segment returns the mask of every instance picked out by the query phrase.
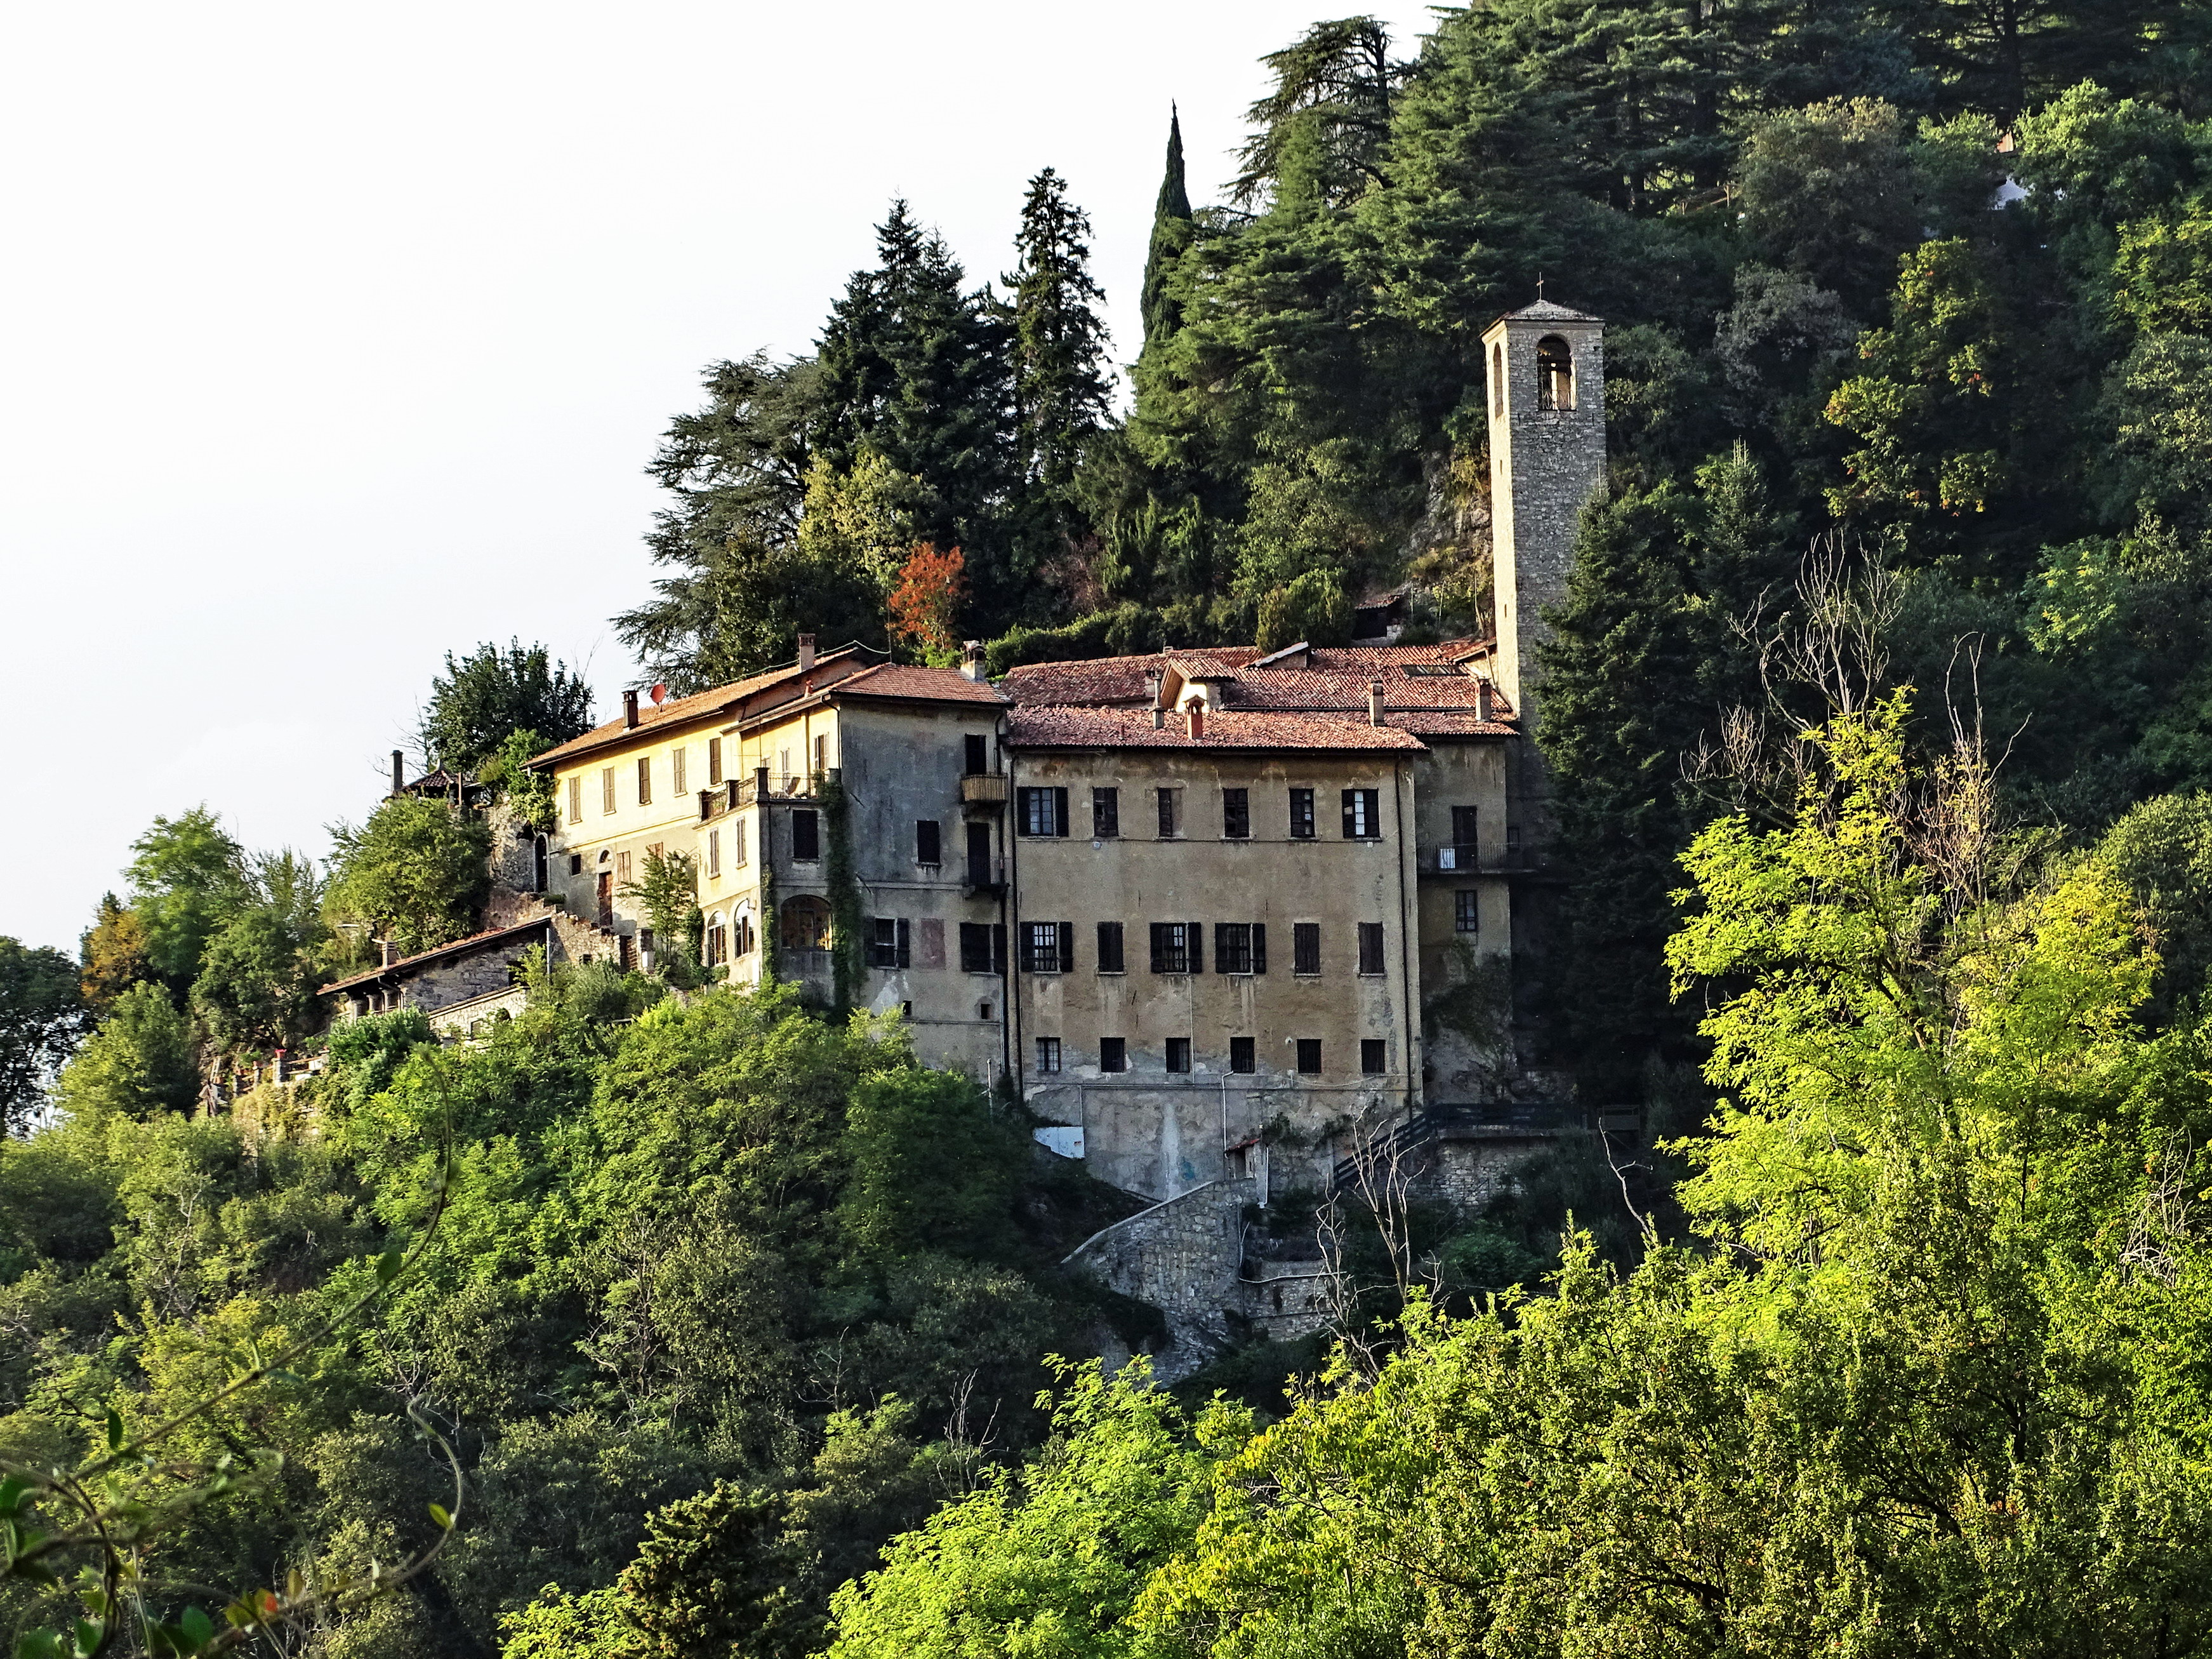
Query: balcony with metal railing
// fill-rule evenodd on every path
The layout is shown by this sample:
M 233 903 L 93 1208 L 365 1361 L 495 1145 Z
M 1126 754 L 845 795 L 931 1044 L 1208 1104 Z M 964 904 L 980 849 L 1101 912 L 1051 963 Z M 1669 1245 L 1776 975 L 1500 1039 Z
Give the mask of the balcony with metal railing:
M 1419 864 L 1421 874 L 1449 876 L 1507 875 L 1537 869 L 1537 862 L 1519 846 L 1483 848 L 1474 844 L 1444 844 L 1421 848 Z

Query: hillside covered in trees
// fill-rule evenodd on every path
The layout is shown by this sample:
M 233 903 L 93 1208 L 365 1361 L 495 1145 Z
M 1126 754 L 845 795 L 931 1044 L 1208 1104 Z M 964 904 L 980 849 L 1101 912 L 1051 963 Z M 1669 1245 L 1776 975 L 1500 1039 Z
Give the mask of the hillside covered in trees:
M 1585 516 L 1535 737 L 1555 777 L 1564 929 L 1539 1012 L 1588 1098 L 1644 1102 L 1655 1145 L 1566 1144 L 1483 1217 L 1346 1214 L 1340 1270 L 1359 1287 L 1332 1346 L 1257 1345 L 1171 1393 L 1100 1360 L 1143 1345 L 1158 1315 L 1057 1272 L 1116 1198 L 1033 1152 L 1018 1107 L 915 1064 L 896 1023 L 585 966 L 533 973 L 527 1012 L 476 1046 L 443 1046 L 405 1013 L 344 1026 L 312 1079 L 195 1113 L 209 1070 L 313 1040 L 313 994 L 379 936 L 434 945 L 468 928 L 483 872 L 480 826 L 408 796 L 340 831 L 330 864 L 240 848 L 204 809 L 155 822 L 76 961 L 0 945 L 0 1625 L 32 1655 L 218 1651 L 517 1659 L 934 1655 L 2192 1654 L 2212 1646 L 2212 1260 L 2203 1211 L 2212 1102 L 2212 6 L 2130 0 L 1488 0 L 1398 43 L 1367 17 L 1322 21 L 1273 53 L 1237 174 L 1208 204 L 1170 128 L 1124 412 L 1116 412 L 1081 208 L 1050 168 L 1032 180 L 1008 274 L 981 283 L 900 202 L 805 357 L 732 357 L 661 442 L 657 588 L 617 619 L 625 639 L 678 691 L 788 660 L 802 630 L 936 662 L 977 636 L 992 666 L 1208 643 L 1341 639 L 1358 598 L 1409 588 L 1417 638 L 1492 625 L 1481 329 L 1537 291 L 1606 318 L 1610 489 Z M 589 723 L 580 685 L 520 644 L 447 662 L 423 727 L 424 759 L 475 772 L 524 820 L 550 810 L 520 764 Z

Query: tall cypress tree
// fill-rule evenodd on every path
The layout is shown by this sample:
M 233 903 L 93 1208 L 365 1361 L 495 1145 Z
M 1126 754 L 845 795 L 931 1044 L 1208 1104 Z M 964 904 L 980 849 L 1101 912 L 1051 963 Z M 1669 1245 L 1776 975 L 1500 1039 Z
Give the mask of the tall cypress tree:
M 1094 308 L 1103 294 L 1090 274 L 1087 238 L 1092 229 L 1086 215 L 1066 199 L 1065 181 L 1049 167 L 1031 179 L 1018 231 L 1017 269 L 1003 279 L 1013 296 L 1013 380 L 1018 467 L 1024 486 L 1064 500 L 1085 446 L 1104 422 L 1109 390 L 1104 371 L 1106 331 Z
M 1172 105 L 1164 180 L 1156 202 L 1155 217 L 1140 294 L 1140 303 L 1146 346 L 1166 339 L 1180 320 L 1167 287 L 1167 272 L 1194 240 L 1194 216 L 1188 193 L 1183 148 L 1177 112 Z

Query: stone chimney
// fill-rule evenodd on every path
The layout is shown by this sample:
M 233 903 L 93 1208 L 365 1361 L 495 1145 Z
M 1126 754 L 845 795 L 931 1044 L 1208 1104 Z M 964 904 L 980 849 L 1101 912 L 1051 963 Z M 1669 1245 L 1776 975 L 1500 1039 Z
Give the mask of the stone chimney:
M 397 950 L 395 942 L 387 939 L 376 941 L 380 952 L 380 967 L 390 968 L 397 959 Z
M 812 633 L 803 633 L 798 636 L 798 649 L 797 668 L 802 673 L 812 670 L 816 662 L 816 636 Z
M 404 791 L 404 753 L 402 750 L 395 748 L 391 753 L 392 795 L 396 796 Z
M 1155 704 L 1151 711 L 1152 728 L 1156 730 L 1164 729 L 1164 711 Z
M 1477 676 L 1476 698 L 1476 712 L 1478 719 L 1487 722 L 1495 718 L 1492 683 L 1487 675 Z
M 1369 698 L 1369 716 L 1371 726 L 1381 727 L 1385 724 L 1385 700 L 1383 682 L 1379 680 L 1371 681 Z
M 623 705 L 624 723 L 626 729 L 635 729 L 640 725 L 638 692 L 635 687 L 625 689 L 623 695 Z
M 982 683 L 987 680 L 984 644 L 981 640 L 964 641 L 961 669 L 963 677 L 973 682 Z
M 1202 741 L 1205 730 L 1205 705 L 1201 701 L 1194 700 L 1186 705 L 1188 738 L 1194 741 Z

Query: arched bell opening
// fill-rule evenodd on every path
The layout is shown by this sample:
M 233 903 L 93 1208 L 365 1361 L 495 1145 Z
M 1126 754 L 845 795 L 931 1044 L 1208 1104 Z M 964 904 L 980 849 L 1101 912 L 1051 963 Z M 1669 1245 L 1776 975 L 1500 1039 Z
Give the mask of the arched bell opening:
M 1536 345 L 1537 404 L 1539 411 L 1572 411 L 1576 406 L 1572 351 L 1565 338 L 1554 334 L 1540 338 Z

